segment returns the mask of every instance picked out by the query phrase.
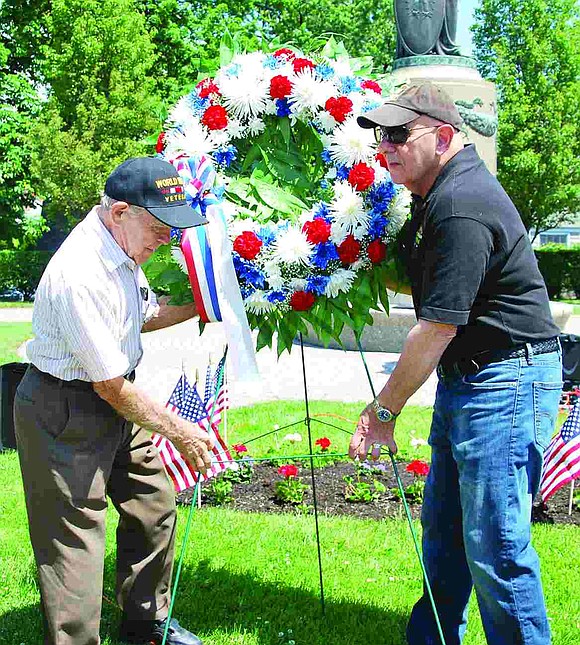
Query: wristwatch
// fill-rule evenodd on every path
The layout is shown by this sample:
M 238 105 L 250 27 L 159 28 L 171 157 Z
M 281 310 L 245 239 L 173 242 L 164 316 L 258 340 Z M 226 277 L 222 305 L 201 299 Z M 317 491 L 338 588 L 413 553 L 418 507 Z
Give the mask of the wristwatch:
M 400 415 L 394 413 L 387 408 L 380 405 L 377 399 L 373 399 L 372 405 L 378 420 L 384 423 L 387 423 L 396 419 Z

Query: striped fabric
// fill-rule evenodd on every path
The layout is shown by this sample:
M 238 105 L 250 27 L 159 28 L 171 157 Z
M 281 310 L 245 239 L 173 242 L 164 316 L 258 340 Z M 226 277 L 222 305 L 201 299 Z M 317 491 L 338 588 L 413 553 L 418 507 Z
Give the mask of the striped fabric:
M 141 327 L 158 309 L 156 298 L 149 286 L 143 272 L 121 249 L 99 218 L 96 206 L 73 230 L 50 261 L 42 277 L 36 293 L 33 317 L 34 339 L 28 344 L 27 353 L 30 361 L 40 370 L 64 380 L 102 381 L 126 374 L 137 366 L 142 357 Z

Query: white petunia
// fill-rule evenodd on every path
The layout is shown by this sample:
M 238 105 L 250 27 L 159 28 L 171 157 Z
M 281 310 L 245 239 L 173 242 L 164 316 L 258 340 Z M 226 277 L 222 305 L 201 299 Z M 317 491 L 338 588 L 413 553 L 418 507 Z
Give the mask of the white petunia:
M 336 93 L 336 89 L 330 81 L 320 81 L 309 67 L 296 74 L 291 80 L 293 84 L 291 93 L 288 98 L 293 114 L 301 116 L 305 111 L 308 114 L 317 112 L 319 108 L 325 105 L 326 101 Z
M 348 118 L 344 123 L 337 127 L 329 138 L 330 142 L 329 149 L 331 157 L 335 162 L 349 167 L 359 162 L 365 162 L 371 160 L 375 153 L 375 144 L 373 131 L 369 129 L 364 129 L 358 126 L 355 116 Z
M 280 232 L 274 245 L 273 256 L 276 261 L 290 264 L 294 263 L 307 264 L 313 249 L 313 245 L 309 243 L 304 233 L 295 226 L 290 225 L 287 229 Z
M 259 314 L 271 311 L 276 308 L 275 303 L 268 301 L 264 291 L 260 290 L 256 290 L 244 300 L 245 307 L 250 313 Z
M 326 286 L 324 293 L 327 297 L 334 298 L 341 292 L 345 293 L 349 291 L 354 281 L 356 275 L 354 271 L 347 269 L 342 269 L 342 268 L 335 271 L 330 277 L 329 281 Z
M 339 243 L 349 234 L 353 234 L 356 239 L 360 239 L 367 233 L 370 220 L 369 212 L 365 211 L 363 198 L 347 181 L 339 181 L 334 184 L 334 197 L 330 204 L 330 210 L 333 216 L 334 221 L 331 228 L 331 233 L 334 243 Z
M 180 248 L 176 246 L 172 246 L 171 250 L 171 254 L 173 258 L 177 263 L 182 271 L 187 274 L 187 266 L 184 255 Z

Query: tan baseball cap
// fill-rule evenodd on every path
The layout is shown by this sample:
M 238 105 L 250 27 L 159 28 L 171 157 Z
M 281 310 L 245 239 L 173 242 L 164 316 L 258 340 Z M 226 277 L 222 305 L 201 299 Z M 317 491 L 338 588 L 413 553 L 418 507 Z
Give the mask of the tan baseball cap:
M 452 98 L 441 87 L 429 82 L 417 82 L 411 84 L 398 95 L 392 99 L 387 101 L 381 106 L 357 118 L 359 126 L 366 129 L 374 128 L 378 126 L 393 127 L 404 125 L 414 120 L 423 114 L 451 125 L 457 129 L 462 127 L 463 121 Z

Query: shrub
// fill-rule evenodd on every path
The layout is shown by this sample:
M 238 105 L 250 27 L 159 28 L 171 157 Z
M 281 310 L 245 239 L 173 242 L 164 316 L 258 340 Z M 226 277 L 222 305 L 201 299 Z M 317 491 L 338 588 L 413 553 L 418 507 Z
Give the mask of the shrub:
M 23 293 L 26 299 L 30 299 L 34 293 L 38 285 L 41 276 L 53 253 L 46 251 L 14 250 L 0 250 L 0 291 L 12 288 L 17 289 Z
M 557 299 L 570 292 L 574 293 L 576 298 L 580 298 L 580 244 L 569 247 L 559 244 L 548 244 L 538 249 L 534 249 L 540 270 L 545 280 L 550 299 Z

